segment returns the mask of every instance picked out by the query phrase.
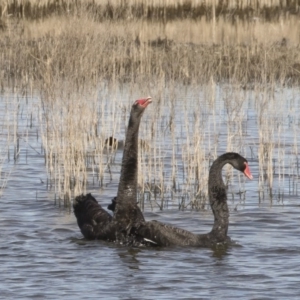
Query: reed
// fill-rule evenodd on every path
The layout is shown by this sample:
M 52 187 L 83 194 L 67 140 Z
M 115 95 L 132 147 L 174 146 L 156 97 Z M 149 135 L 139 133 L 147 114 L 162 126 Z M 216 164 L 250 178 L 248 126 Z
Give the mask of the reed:
M 2 96 L 1 102 L 3 103 L 1 111 L 0 126 L 0 146 L 1 144 L 0 151 L 0 197 L 1 197 L 7 185 L 10 175 L 12 169 L 9 163 L 11 160 L 12 153 L 18 153 L 17 148 L 13 146 L 13 142 L 16 138 L 17 132 L 15 131 L 17 127 L 14 118 L 16 115 L 15 111 L 19 111 L 13 104 L 9 105 L 9 101 L 6 97 Z M 11 111 L 11 106 L 13 108 Z
M 155 101 L 149 110 L 141 127 L 141 137 L 151 145 L 147 150 L 140 146 L 140 173 L 139 180 L 141 204 L 162 209 L 168 206 L 169 198 L 181 208 L 192 207 L 198 209 L 205 208 L 207 197 L 206 185 L 210 163 L 221 152 L 234 150 L 259 161 L 259 190 L 263 193 L 266 189 L 269 195 L 282 194 L 286 180 L 286 169 L 289 169 L 290 193 L 298 193 L 297 180 L 299 176 L 297 110 L 293 110 L 291 101 L 289 114 L 292 119 L 294 142 L 290 145 L 293 159 L 287 164 L 284 136 L 288 130 L 284 118 L 286 110 L 281 106 L 281 113 L 274 111 L 273 107 L 278 107 L 285 96 L 275 97 L 277 87 L 296 89 L 300 78 L 299 29 L 297 17 L 279 12 L 271 18 L 263 17 L 264 12 L 281 6 L 287 9 L 298 9 L 295 1 L 284 2 L 266 1 L 258 7 L 257 1 L 227 1 L 222 7 L 222 14 L 216 1 L 206 1 L 203 16 L 200 12 L 203 2 L 179 1 L 175 4 L 170 1 L 115 1 L 104 5 L 99 1 L 77 3 L 60 1 L 7 1 L 0 4 L 2 30 L 0 34 L 1 65 L 0 80 L 2 90 L 20 94 L 30 91 L 39 97 L 40 125 L 46 165 L 49 173 L 49 188 L 53 187 L 61 204 L 68 205 L 74 195 L 86 191 L 87 186 L 96 185 L 102 188 L 115 179 L 112 169 L 115 163 L 115 152 L 105 149 L 105 139 L 113 135 L 121 139 L 125 133 L 129 111 L 133 100 L 143 95 L 151 95 Z M 251 120 L 248 108 L 254 100 L 255 106 L 252 110 L 258 125 L 254 128 L 247 128 Z M 18 134 L 14 138 L 16 160 L 19 152 Z M 232 172 L 228 168 L 226 175 L 229 186 L 232 181 Z M 244 196 L 243 181 L 239 176 L 239 190 Z M 232 8 L 241 14 L 233 14 L 235 19 L 227 17 Z M 244 137 L 253 135 L 253 129 L 257 132 L 258 139 Z M 155 15 L 159 11 L 164 14 L 160 21 Z M 188 18 L 183 12 L 178 16 L 179 11 L 191 11 Z M 270 122 L 269 113 L 274 116 Z M 233 186 L 232 195 L 237 188 Z M 290 99 L 296 99 L 296 94 Z

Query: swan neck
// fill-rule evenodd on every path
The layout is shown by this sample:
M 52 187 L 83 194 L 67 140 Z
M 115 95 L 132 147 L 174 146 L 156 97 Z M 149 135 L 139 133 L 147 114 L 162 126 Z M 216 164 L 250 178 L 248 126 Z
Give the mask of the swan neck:
M 229 211 L 227 203 L 227 191 L 224 183 L 222 177 L 222 167 L 230 161 L 222 160 L 218 158 L 211 167 L 209 175 L 209 197 L 211 208 L 213 212 L 214 216 L 214 223 L 212 231 L 213 235 L 216 236 L 219 241 L 221 241 L 225 239 L 227 235 L 228 228 L 229 222 Z
M 138 134 L 141 116 L 136 116 L 131 113 L 129 121 L 126 135 L 122 161 L 121 174 L 118 191 L 117 198 L 122 198 L 122 203 L 129 199 L 132 203 L 136 204 L 137 190 L 137 185 L 138 163 Z

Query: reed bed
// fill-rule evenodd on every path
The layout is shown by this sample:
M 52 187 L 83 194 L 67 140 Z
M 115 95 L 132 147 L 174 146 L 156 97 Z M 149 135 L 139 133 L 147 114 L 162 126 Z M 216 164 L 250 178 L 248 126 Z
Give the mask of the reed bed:
M 164 26 L 141 21 L 121 21 L 116 24 L 108 21 L 100 24 L 90 19 L 87 14 L 77 17 L 54 17 L 41 23 L 37 22 L 20 21 L 20 32 L 12 27 L 2 33 L 0 47 L 3 54 L 0 62 L 2 67 L 1 78 L 2 85 L 13 85 L 15 81 L 24 86 L 30 85 L 30 81 L 41 82 L 42 86 L 49 85 L 55 77 L 73 81 L 78 87 L 84 84 L 96 84 L 103 79 L 113 82 L 129 82 L 141 77 L 155 77 L 161 80 L 174 80 L 186 83 L 207 83 L 212 77 L 216 82 L 225 81 L 238 82 L 245 87 L 252 82 L 260 82 L 273 80 L 298 83 L 300 78 L 299 31 L 298 20 L 295 19 L 273 25 L 268 23 L 249 23 L 239 26 L 232 25 L 227 21 L 218 21 L 216 28 L 209 22 L 204 20 L 198 22 L 184 21 L 173 22 Z
M 141 137 L 149 147 L 140 147 L 139 199 L 142 206 L 148 205 L 162 209 L 175 203 L 181 209 L 188 207 L 199 209 L 205 208 L 207 204 L 207 180 L 209 167 L 218 154 L 227 151 L 237 151 L 258 163 L 259 185 L 258 190 L 261 200 L 265 197 L 283 199 L 283 194 L 298 194 L 299 165 L 298 160 L 298 139 L 299 129 L 297 95 L 300 76 L 299 31 L 299 21 L 295 15 L 278 13 L 276 18 L 269 19 L 263 15 L 264 9 L 276 9 L 280 6 L 296 14 L 298 10 L 297 2 L 266 2 L 248 1 L 223 2 L 225 14 L 218 14 L 219 4 L 214 1 L 180 1 L 176 3 L 165 1 L 116 1 L 110 2 L 111 15 L 100 10 L 101 2 L 93 1 L 93 5 L 99 5 L 97 12 L 90 3 L 77 2 L 76 14 L 73 1 L 21 1 L 0 3 L 2 25 L 0 35 L 1 65 L 0 79 L 2 92 L 11 91 L 16 94 L 27 95 L 28 91 L 40 100 L 37 107 L 45 161 L 49 175 L 47 188 L 54 189 L 60 204 L 69 205 L 72 198 L 92 185 L 104 188 L 108 183 L 118 179 L 114 172 L 114 167 L 120 164 L 113 149 L 106 149 L 105 140 L 109 135 L 124 139 L 131 104 L 139 97 L 149 95 L 153 96 L 154 102 L 147 110 L 141 125 Z M 229 168 L 224 172 L 233 201 L 237 197 L 242 204 L 246 196 L 242 178 Z M 185 6 L 193 15 L 202 4 L 207 12 L 197 17 L 178 17 L 168 20 L 168 9 Z M 142 6 L 159 10 L 163 5 L 163 17 L 160 21 L 148 15 L 139 18 L 132 9 Z M 234 22 L 228 17 L 229 9 L 248 10 L 251 17 L 242 17 L 235 14 Z M 122 17 L 121 12 L 129 10 L 132 6 L 131 17 Z M 240 184 L 232 186 L 233 178 Z
M 12 111 L 8 106 L 9 106 L 3 98 L 5 104 L 1 107 L 0 130 L 0 143 L 1 147 L 0 156 L 0 197 L 1 197 L 6 186 L 12 169 L 8 167 L 8 163 L 10 160 L 17 159 L 19 152 L 17 132 L 16 130 L 17 124 L 15 117 L 18 112 L 18 108 L 14 106 Z M 15 145 L 12 150 L 11 145 Z
M 30 97 L 30 101 L 26 101 L 27 98 L 13 91 L 9 91 L 8 93 L 2 93 L 0 97 L 0 155 L 0 198 L 9 182 L 11 175 L 11 173 L 15 171 L 15 166 L 19 163 L 21 152 L 22 152 L 23 163 L 27 164 L 28 158 L 28 147 L 36 153 L 39 154 L 39 151 L 33 147 L 28 143 L 29 137 L 35 136 L 35 139 L 38 140 L 38 134 L 33 127 L 37 117 L 37 113 L 35 100 Z
M 20 1 L 12 0 L 2 0 L 0 3 L 0 11 L 1 15 L 12 15 L 24 18 L 35 20 L 46 18 L 53 15 L 76 14 L 83 11 L 92 11 L 95 18 L 102 21 L 107 19 L 116 20 L 138 19 L 142 18 L 154 21 L 162 21 L 164 22 L 177 19 L 198 19 L 202 17 L 212 20 L 221 17 L 225 17 L 234 22 L 237 18 L 247 20 L 254 18 L 261 17 L 268 20 L 277 20 L 281 17 L 285 17 L 291 15 L 299 14 L 299 0 L 291 0 L 287 1 L 277 0 L 244 0 L 240 1 L 232 0 L 221 1 L 213 0 L 133 0 L 126 1 L 122 0 L 112 0 L 108 1 L 96 0 L 75 1 L 65 0 L 24 0 Z

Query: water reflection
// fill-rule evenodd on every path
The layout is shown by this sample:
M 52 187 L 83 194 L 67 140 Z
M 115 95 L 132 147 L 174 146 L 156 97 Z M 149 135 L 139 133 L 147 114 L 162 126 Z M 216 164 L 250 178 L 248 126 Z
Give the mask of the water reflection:
M 217 248 L 213 249 L 212 256 L 221 260 L 225 257 L 223 256 L 229 255 L 230 250 L 227 248 L 230 248 L 230 246 L 226 246 L 228 247 Z
M 129 269 L 138 270 L 139 268 L 140 262 L 137 257 L 138 257 L 138 255 L 141 250 L 137 248 L 128 248 L 126 247 L 123 252 L 119 251 L 118 254 L 120 258 L 120 259 L 124 265 L 128 266 Z

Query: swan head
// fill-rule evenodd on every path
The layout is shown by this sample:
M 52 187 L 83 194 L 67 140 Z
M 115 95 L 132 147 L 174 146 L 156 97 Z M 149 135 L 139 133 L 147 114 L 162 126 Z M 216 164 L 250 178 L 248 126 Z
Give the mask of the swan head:
M 149 95 L 149 97 L 141 99 L 136 100 L 133 105 L 133 107 L 145 109 L 148 105 L 148 104 L 152 103 L 152 99 Z
M 243 173 L 244 173 L 245 176 L 251 180 L 253 179 L 248 163 L 248 162 L 244 157 L 237 153 L 228 153 L 228 157 L 231 162 L 232 166 Z
M 115 137 L 111 136 L 105 139 L 105 147 L 115 149 L 113 150 L 117 149 L 118 144 L 118 140 Z
M 248 163 L 248 162 L 244 157 L 237 153 L 233 152 L 227 152 L 219 157 L 217 160 L 217 161 L 222 162 L 229 163 L 236 169 L 242 172 L 245 176 L 251 180 L 253 179 Z
M 145 98 L 136 100 L 132 106 L 131 113 L 133 118 L 140 118 L 142 115 L 145 109 L 152 101 L 151 97 L 149 97 Z

